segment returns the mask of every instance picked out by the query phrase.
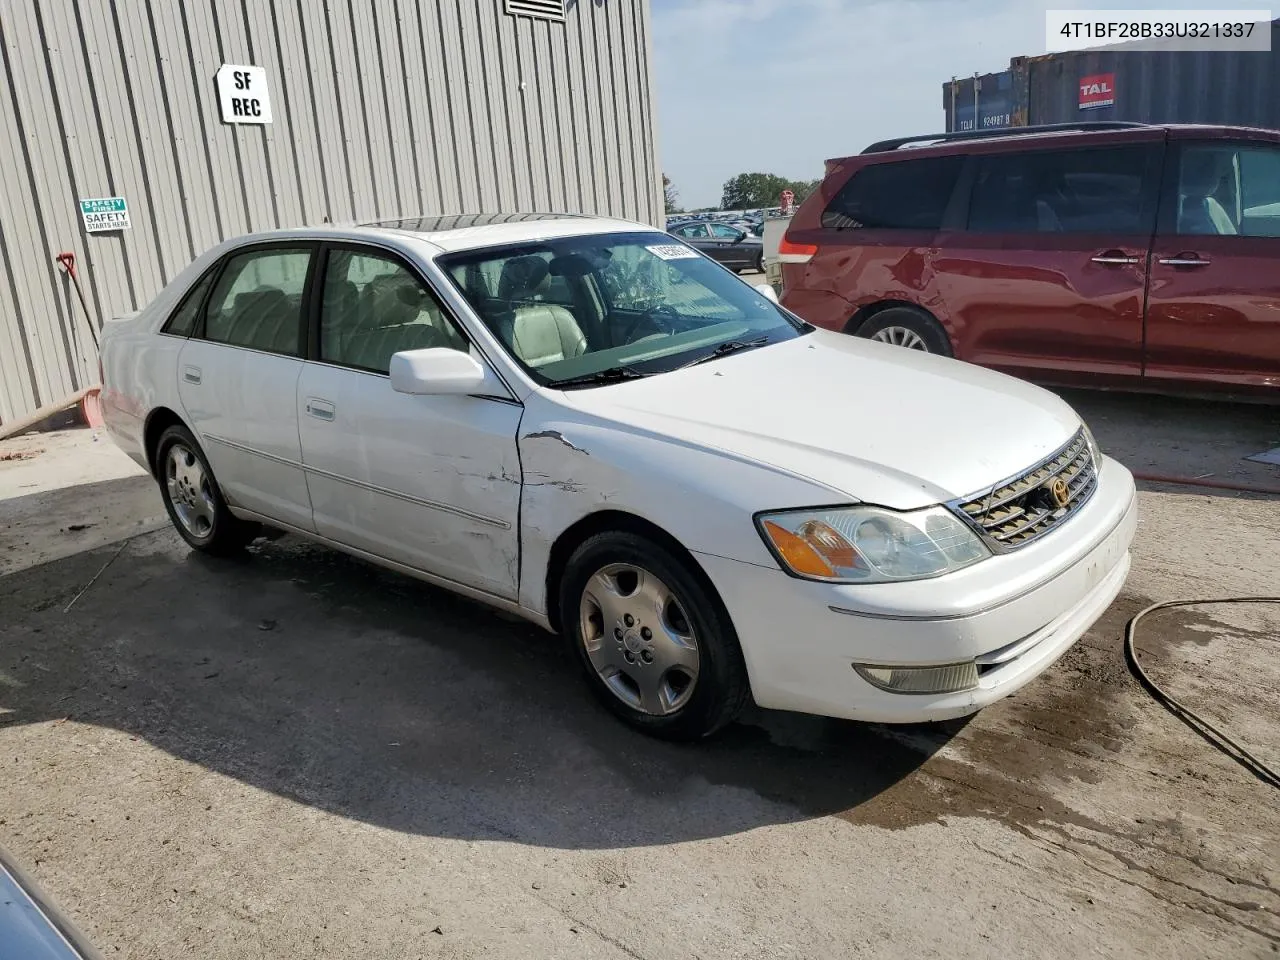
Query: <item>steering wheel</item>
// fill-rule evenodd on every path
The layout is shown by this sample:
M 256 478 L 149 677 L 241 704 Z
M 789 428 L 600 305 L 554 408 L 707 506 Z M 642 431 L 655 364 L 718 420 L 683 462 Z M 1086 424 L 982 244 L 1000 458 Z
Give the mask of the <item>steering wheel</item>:
M 668 304 L 659 304 L 643 312 L 640 316 L 624 333 L 621 339 L 623 344 L 632 342 L 631 337 L 644 321 L 653 322 L 658 328 L 659 334 L 666 335 L 672 335 L 677 332 L 675 322 L 681 315 Z

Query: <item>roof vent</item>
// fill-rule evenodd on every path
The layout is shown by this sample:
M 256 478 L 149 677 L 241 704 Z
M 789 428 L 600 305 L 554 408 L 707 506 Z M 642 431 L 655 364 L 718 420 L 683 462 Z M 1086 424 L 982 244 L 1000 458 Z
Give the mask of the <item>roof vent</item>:
M 504 0 L 506 14 L 514 16 L 523 16 L 559 22 L 565 22 L 565 0 Z

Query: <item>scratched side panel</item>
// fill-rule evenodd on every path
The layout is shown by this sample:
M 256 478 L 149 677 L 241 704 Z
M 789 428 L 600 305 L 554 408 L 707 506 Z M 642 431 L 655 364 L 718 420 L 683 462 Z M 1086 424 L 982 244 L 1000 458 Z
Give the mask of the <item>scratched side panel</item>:
M 598 511 L 623 511 L 654 523 L 691 551 L 710 553 L 777 568 L 757 533 L 752 519 L 754 512 L 811 502 L 827 502 L 833 494 L 826 487 L 667 439 L 631 432 L 557 403 L 542 394 L 527 397 L 519 444 L 524 483 L 521 505 L 521 606 L 543 615 L 547 610 L 546 574 L 551 548 L 557 538 L 576 522 Z

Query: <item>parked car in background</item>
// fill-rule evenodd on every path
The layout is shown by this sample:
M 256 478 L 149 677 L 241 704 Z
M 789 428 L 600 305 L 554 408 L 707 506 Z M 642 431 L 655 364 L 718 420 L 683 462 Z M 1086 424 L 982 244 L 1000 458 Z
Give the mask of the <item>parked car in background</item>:
M 992 371 L 817 330 L 683 243 L 646 225 L 585 217 L 497 215 L 279 231 L 233 239 L 201 256 L 136 316 L 107 323 L 102 346 L 105 421 L 115 442 L 155 477 L 176 530 L 192 548 L 215 554 L 236 551 L 266 523 L 509 611 L 562 634 L 592 691 L 625 722 L 665 738 L 700 738 L 729 722 L 744 704 L 884 722 L 914 722 L 966 715 L 1024 686 L 1062 655 L 1110 604 L 1125 580 L 1136 519 L 1134 480 L 1123 466 L 1102 455 L 1075 411 L 1049 392 Z M 850 417 L 874 398 L 876 415 Z
M 683 224 L 670 231 L 672 235 L 680 238 L 710 257 L 739 272 L 750 270 L 763 271 L 763 245 L 760 238 L 727 223 L 709 221 Z
M 1280 132 L 1240 128 L 1112 123 L 917 137 L 875 144 L 857 156 L 831 162 L 826 182 L 798 209 L 781 247 L 785 305 L 818 326 L 961 359 L 1046 382 L 1169 391 L 1210 390 L 1280 399 L 1280 142 Z

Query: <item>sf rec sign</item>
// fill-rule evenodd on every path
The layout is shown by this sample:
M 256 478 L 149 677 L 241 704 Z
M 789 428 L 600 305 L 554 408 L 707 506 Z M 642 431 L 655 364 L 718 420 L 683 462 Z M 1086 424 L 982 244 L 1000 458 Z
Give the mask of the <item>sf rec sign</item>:
M 217 71 L 216 82 L 222 120 L 227 123 L 267 124 L 272 122 L 271 104 L 265 69 L 256 66 L 225 64 Z

